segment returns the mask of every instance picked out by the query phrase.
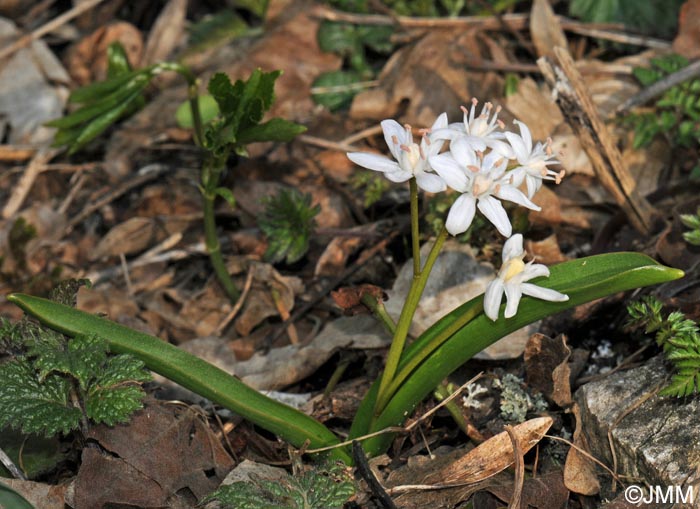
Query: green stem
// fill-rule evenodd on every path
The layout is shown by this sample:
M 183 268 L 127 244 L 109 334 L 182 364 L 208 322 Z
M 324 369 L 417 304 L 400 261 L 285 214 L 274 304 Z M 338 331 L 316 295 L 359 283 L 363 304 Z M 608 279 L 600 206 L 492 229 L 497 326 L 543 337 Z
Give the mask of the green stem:
M 240 293 L 229 273 L 222 255 L 220 242 L 216 231 L 215 212 L 214 204 L 217 195 L 215 191 L 218 185 L 220 176 L 227 157 L 223 156 L 219 158 L 206 157 L 202 171 L 202 185 L 201 189 L 203 204 L 203 215 L 205 235 L 205 244 L 216 275 L 222 287 L 233 304 L 238 300 Z
M 443 227 L 435 241 L 427 258 L 425 265 L 419 275 L 414 275 L 412 283 L 400 316 L 387 358 L 386 366 L 381 378 L 378 395 L 374 409 L 374 414 L 378 415 L 389 400 L 390 396 L 387 391 L 395 376 L 413 318 L 432 268 L 447 237 L 447 230 Z
M 364 293 L 360 298 L 360 300 L 382 324 L 389 333 L 393 336 L 396 330 L 396 325 L 391 316 L 387 313 L 386 309 L 381 300 L 368 293 Z
M 112 352 L 130 354 L 143 361 L 148 368 L 211 401 L 235 412 L 257 425 L 279 436 L 298 448 L 304 447 L 308 439 L 310 448 L 326 447 L 339 443 L 338 438 L 325 426 L 302 412 L 264 396 L 235 377 L 191 354 L 157 338 L 128 328 L 100 317 L 46 299 L 20 294 L 12 294 L 6 298 L 51 328 L 72 337 L 80 335 L 95 334 L 106 340 Z M 350 465 L 351 460 L 345 449 L 337 448 L 330 454 Z
M 418 189 L 415 177 L 413 177 L 409 180 L 410 194 L 410 206 L 411 228 L 412 253 L 413 259 L 413 269 L 414 277 L 418 277 L 421 271 L 420 258 L 419 231 Z
M 202 119 L 199 104 L 199 82 L 197 78 L 187 66 L 174 62 L 165 62 L 154 66 L 154 74 L 158 73 L 164 70 L 176 72 L 186 79 L 188 86 L 188 97 L 192 115 L 193 123 L 193 135 L 195 144 L 199 147 L 203 147 L 204 133 Z

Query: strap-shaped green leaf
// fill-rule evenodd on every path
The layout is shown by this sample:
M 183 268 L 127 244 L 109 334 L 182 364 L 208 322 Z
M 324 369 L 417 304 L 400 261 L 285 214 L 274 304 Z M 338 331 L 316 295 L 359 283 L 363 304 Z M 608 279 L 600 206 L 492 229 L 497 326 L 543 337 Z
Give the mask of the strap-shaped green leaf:
M 199 358 L 157 338 L 128 328 L 100 317 L 46 299 L 20 294 L 10 294 L 8 299 L 49 327 L 70 336 L 94 334 L 104 338 L 114 353 L 128 353 L 143 361 L 148 368 L 193 391 L 202 396 L 239 414 L 256 424 L 286 440 L 296 447 L 303 447 L 308 439 L 311 448 L 323 447 L 339 443 L 338 438 L 327 428 L 316 420 L 297 410 L 265 396 L 251 388 L 235 377 Z M 347 463 L 352 462 L 344 449 L 334 449 L 331 454 Z
M 0 483 L 0 508 L 25 509 L 35 509 L 33 505 L 13 489 L 1 482 Z
M 571 307 L 623 291 L 669 281 L 683 277 L 683 271 L 664 266 L 645 255 L 637 253 L 610 253 L 570 261 L 550 267 L 550 277 L 532 281 L 537 285 L 557 290 L 570 296 L 568 302 L 549 302 L 527 297 L 522 298 L 517 315 L 510 319 L 503 318 L 503 309 L 497 322 L 493 322 L 482 313 L 479 314 L 432 351 L 410 374 L 378 416 L 372 416 L 377 393 L 377 383 L 373 386 L 362 403 L 351 429 L 350 438 L 356 437 L 391 426 L 400 425 L 420 401 L 424 398 L 446 377 L 476 354 L 506 335 L 528 324 Z M 399 372 L 433 342 L 435 338 L 457 321 L 466 313 L 471 313 L 475 306 L 481 306 L 484 297 L 479 296 L 451 312 L 426 331 L 406 349 L 399 365 Z M 391 435 L 386 434 L 364 441 L 365 450 L 372 456 L 383 452 L 391 441 Z

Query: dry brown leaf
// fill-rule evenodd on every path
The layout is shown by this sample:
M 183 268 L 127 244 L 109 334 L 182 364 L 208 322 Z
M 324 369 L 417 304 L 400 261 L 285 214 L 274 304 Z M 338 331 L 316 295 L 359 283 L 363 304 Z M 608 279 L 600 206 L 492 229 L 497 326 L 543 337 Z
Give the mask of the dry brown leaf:
M 65 505 L 66 492 L 69 486 L 65 485 L 51 485 L 43 483 L 31 481 L 7 478 L 3 478 L 1 482 L 17 492 L 33 505 L 34 509 L 64 509 Z
M 110 44 L 117 41 L 121 43 L 125 50 L 129 61 L 132 67 L 137 67 L 140 61 L 143 50 L 143 39 L 140 31 L 134 26 L 126 22 L 116 22 L 99 28 L 76 43 L 68 50 L 65 64 L 71 76 L 79 85 L 83 86 L 96 81 L 105 80 L 108 66 L 107 51 Z
M 484 442 L 448 466 L 429 476 L 424 480 L 423 484 L 441 484 L 474 483 L 481 481 L 497 474 L 514 463 L 514 450 L 508 433 L 504 431 Z M 538 417 L 513 427 L 513 431 L 524 454 L 539 442 L 549 429 L 553 422 L 552 417 Z
M 528 385 L 540 391 L 549 399 L 561 407 L 566 407 L 571 404 L 570 369 L 568 363 L 571 351 L 566 344 L 566 336 L 561 334 L 553 339 L 538 333 L 531 336 L 524 353 L 524 359 Z
M 466 32 L 459 30 L 435 30 L 428 33 L 418 41 L 396 52 L 385 65 L 379 77 L 380 87 L 358 94 L 353 101 L 350 111 L 350 117 L 377 120 L 394 117 L 399 111 L 405 111 L 403 118 L 419 127 L 429 127 L 441 112 L 455 112 L 458 105 L 468 103 L 473 96 L 485 102 L 500 95 L 502 80 L 496 73 L 467 70 L 465 66 L 466 60 L 479 61 L 482 50 L 477 40 L 476 32 Z
M 541 240 L 526 240 L 525 245 L 526 252 L 540 263 L 547 265 L 564 262 L 569 259 L 561 252 L 557 235 L 553 233 Z
M 564 48 L 568 47 L 566 38 L 559 22 L 558 18 L 555 14 L 548 0 L 534 0 L 530 15 L 530 32 L 533 43 L 537 52 L 538 57 L 554 57 L 553 48 L 559 46 Z
M 93 261 L 106 257 L 134 254 L 144 250 L 157 242 L 157 232 L 159 229 L 156 221 L 152 218 L 140 217 L 132 217 L 127 220 L 113 227 L 98 243 L 95 249 L 89 256 L 90 260 Z
M 233 465 L 231 458 L 200 416 L 190 409 L 149 400 L 143 410 L 136 412 L 128 424 L 113 427 L 101 426 L 94 427 L 89 433 L 89 439 L 97 441 L 106 452 L 88 446 L 83 450 L 82 463 L 75 484 L 75 497 L 76 507 L 130 506 L 145 507 L 177 507 L 182 495 L 189 493 L 198 499 L 214 490 Z
M 366 239 L 362 237 L 339 236 L 334 238 L 330 241 L 317 261 L 314 273 L 317 277 L 321 276 L 332 277 L 336 276 L 344 270 L 350 257 L 366 244 Z
M 600 492 L 600 484 L 596 475 L 594 462 L 585 456 L 575 448 L 571 447 L 566 459 L 564 471 L 564 482 L 567 488 L 573 492 L 590 496 L 595 495 Z M 582 424 L 579 405 L 575 403 L 572 408 L 572 412 L 576 420 L 576 428 L 574 432 L 574 445 L 579 448 L 588 451 L 588 448 L 585 436 L 582 431 Z
M 546 509 L 566 509 L 568 506 L 569 490 L 564 486 L 562 472 L 557 470 L 536 477 L 526 479 L 524 483 L 522 492 L 521 505 L 515 507 L 527 508 Z M 513 483 L 509 478 L 506 482 L 494 483 L 490 483 L 484 490 L 494 495 L 502 501 L 507 503 L 511 499 L 513 488 Z M 474 507 L 480 507 L 475 502 Z
M 678 34 L 673 43 L 673 51 L 684 56 L 690 60 L 700 57 L 700 0 L 687 0 L 680 9 Z
M 336 291 L 332 291 L 331 295 L 336 305 L 340 307 L 346 314 L 351 315 L 369 311 L 361 301 L 362 297 L 367 294 L 379 301 L 386 300 L 387 296 L 381 288 L 370 284 L 365 284 L 355 287 L 341 287 Z
M 552 98 L 551 93 L 544 85 L 540 86 L 530 77 L 519 80 L 517 91 L 506 98 L 504 105 L 515 117 L 528 125 L 534 140 L 543 141 L 554 133 L 555 128 L 563 122 L 563 117 L 558 107 Z
M 147 65 L 167 60 L 173 51 L 181 42 L 185 34 L 184 26 L 188 0 L 169 0 L 158 16 L 150 31 L 141 62 L 141 66 L 147 66 Z

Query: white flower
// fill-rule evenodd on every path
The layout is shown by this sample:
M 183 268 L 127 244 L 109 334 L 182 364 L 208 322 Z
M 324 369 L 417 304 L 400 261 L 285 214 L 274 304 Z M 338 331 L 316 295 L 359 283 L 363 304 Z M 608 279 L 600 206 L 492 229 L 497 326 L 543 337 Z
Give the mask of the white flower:
M 486 102 L 483 107 L 479 116 L 476 116 L 476 108 L 478 104 L 478 99 L 472 98 L 472 107 L 468 110 L 463 105 L 461 108 L 464 114 L 463 122 L 450 124 L 447 129 L 443 129 L 434 132 L 435 138 L 453 140 L 461 137 L 465 138 L 474 150 L 483 151 L 488 147 L 493 147 L 498 144 L 497 141 L 504 138 L 504 134 L 496 131 L 497 127 L 503 129 L 504 125 L 502 121 L 498 120 L 498 115 L 501 110 L 500 106 L 496 107 L 495 111 L 492 103 Z
M 515 315 L 522 295 L 526 295 L 547 301 L 562 302 L 567 301 L 570 297 L 557 291 L 536 286 L 526 282 L 531 279 L 542 276 L 549 277 L 549 269 L 544 265 L 530 262 L 526 264 L 523 260 L 525 253 L 523 249 L 523 238 L 521 234 L 515 234 L 505 242 L 502 255 L 503 263 L 496 278 L 487 285 L 484 297 L 484 312 L 493 321 L 497 320 L 503 294 L 505 293 L 507 301 L 504 318 L 510 318 Z
M 454 236 L 467 230 L 471 224 L 477 207 L 490 222 L 494 224 L 500 233 L 506 237 L 511 237 L 512 227 L 505 210 L 499 199 L 510 201 L 537 211 L 541 210 L 510 182 L 510 175 L 504 176 L 508 160 L 495 150 L 485 156 L 473 150 L 468 140 L 459 137 L 451 143 L 450 152 L 430 157 L 430 164 L 443 179 L 449 187 L 461 193 L 450 209 L 445 224 L 447 231 Z
M 403 127 L 394 120 L 383 120 L 381 124 L 386 142 L 395 160 L 374 154 L 356 152 L 347 154 L 348 158 L 355 163 L 365 168 L 382 172 L 390 180 L 394 182 L 404 182 L 415 176 L 418 187 L 426 191 L 434 193 L 440 192 L 446 189 L 445 183 L 439 176 L 429 172 L 428 158 L 439 153 L 444 142 L 440 140 L 433 140 L 429 133 L 435 130 L 447 128 L 447 116 L 444 112 L 436 120 L 431 129 L 424 131 L 420 144 L 414 143 L 411 126 L 407 125 Z
M 513 170 L 514 185 L 519 186 L 525 180 L 529 199 L 532 198 L 541 186 L 543 180 L 551 180 L 560 183 L 565 174 L 564 170 L 557 172 L 546 167 L 560 162 L 554 158 L 551 147 L 551 139 L 548 139 L 546 144 L 539 143 L 533 148 L 531 132 L 526 124 L 515 120 L 514 123 L 519 124 L 521 135 L 509 132 L 504 133 L 512 148 L 515 156 L 520 166 Z

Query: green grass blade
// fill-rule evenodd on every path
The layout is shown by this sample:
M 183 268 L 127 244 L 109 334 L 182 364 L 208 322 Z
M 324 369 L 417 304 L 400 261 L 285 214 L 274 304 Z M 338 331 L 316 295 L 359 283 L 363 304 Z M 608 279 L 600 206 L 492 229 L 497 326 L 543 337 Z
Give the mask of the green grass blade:
M 265 396 L 251 388 L 235 377 L 201 359 L 155 337 L 139 332 L 97 316 L 42 298 L 21 294 L 10 294 L 7 299 L 49 327 L 70 336 L 92 333 L 105 339 L 114 353 L 128 353 L 143 361 L 148 368 L 200 395 L 237 413 L 254 423 L 286 440 L 294 446 L 301 448 L 308 439 L 311 448 L 325 447 L 339 442 L 338 438 L 321 423 L 299 411 Z M 344 449 L 334 449 L 331 454 L 349 464 L 351 460 Z

